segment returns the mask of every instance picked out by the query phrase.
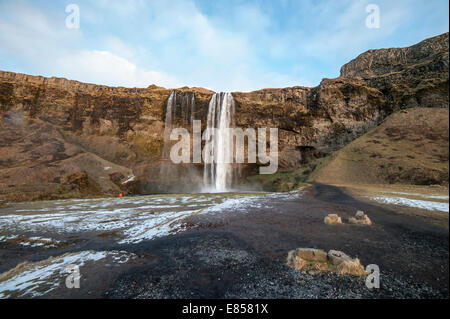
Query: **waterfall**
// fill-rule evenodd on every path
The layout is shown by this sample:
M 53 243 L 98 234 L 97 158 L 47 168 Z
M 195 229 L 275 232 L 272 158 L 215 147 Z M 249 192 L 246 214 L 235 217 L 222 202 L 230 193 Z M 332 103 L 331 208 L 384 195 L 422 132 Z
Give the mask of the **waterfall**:
M 219 93 L 213 95 L 209 103 L 207 117 L 206 128 L 215 129 L 209 141 L 214 159 L 212 163 L 204 163 L 203 172 L 203 181 L 204 189 L 209 191 L 220 192 L 229 191 L 233 180 L 233 166 L 232 162 L 233 148 L 232 136 L 228 128 L 234 127 L 234 100 L 231 93 Z M 195 114 L 197 111 L 195 97 L 194 93 L 190 92 L 181 93 L 173 91 L 167 100 L 166 109 L 164 135 L 164 142 L 161 157 L 160 175 L 161 185 L 164 184 L 170 188 L 177 180 L 179 185 L 179 181 L 183 178 L 193 178 L 188 173 L 188 167 L 179 167 L 173 164 L 170 159 L 170 151 L 172 144 L 170 140 L 170 135 L 175 123 L 189 125 L 195 118 Z M 197 185 L 201 184 L 201 179 L 198 184 Z
M 194 168 L 186 166 L 187 165 L 182 166 L 172 163 L 170 156 L 171 147 L 175 143 L 170 140 L 170 134 L 175 127 L 183 127 L 188 128 L 196 118 L 195 93 L 193 92 L 187 92 L 173 91 L 169 96 L 166 102 L 165 120 L 165 124 L 163 136 L 163 147 L 161 153 L 161 162 L 159 174 L 159 191 L 179 190 L 186 184 L 186 180 L 192 183 L 195 179 L 197 185 L 201 185 L 201 175 L 197 174 L 197 180 L 192 172 Z
M 191 101 L 191 105 L 189 106 L 191 106 L 190 111 L 191 111 L 190 120 L 190 124 L 192 125 L 194 120 L 195 120 L 196 109 L 195 100 L 195 95 L 196 94 L 192 93 Z
M 170 135 L 173 125 L 173 121 L 176 115 L 176 104 L 177 96 L 176 91 L 173 91 L 168 98 L 166 107 L 165 124 L 163 139 L 164 139 L 163 149 L 161 154 L 162 162 L 160 168 L 160 178 L 165 180 L 168 176 L 170 169 L 169 156 L 170 158 L 170 145 L 171 147 L 170 139 Z
M 229 128 L 234 126 L 234 100 L 231 93 L 221 93 L 213 95 L 209 103 L 207 119 L 207 128 L 215 128 L 216 130 L 211 139 L 212 153 L 214 157 L 215 161 L 209 164 L 205 163 L 204 166 L 203 179 L 205 188 L 216 191 L 227 191 L 231 186 L 233 175 L 232 159 L 233 151 L 233 143 Z
M 186 92 L 185 94 L 184 92 L 181 102 L 181 120 L 182 118 L 184 124 L 191 124 L 192 126 L 192 122 L 195 118 L 194 119 L 195 111 L 195 94 L 190 92 Z

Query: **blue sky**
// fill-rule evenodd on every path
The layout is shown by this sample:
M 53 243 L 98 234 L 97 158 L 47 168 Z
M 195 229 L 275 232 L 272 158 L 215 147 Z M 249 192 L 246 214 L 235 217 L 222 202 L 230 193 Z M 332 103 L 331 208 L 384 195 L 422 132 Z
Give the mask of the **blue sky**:
M 394 1 L 358 0 L 320 1 L 314 0 L 144 0 L 46 1 L 0 0 L 0 69 L 36 75 L 64 77 L 85 82 L 118 86 L 143 87 L 154 84 L 170 88 L 185 86 L 200 86 L 219 91 L 247 91 L 271 87 L 284 87 L 297 85 L 312 86 L 318 85 L 323 77 L 336 78 L 342 65 L 368 49 L 407 46 L 448 31 L 449 17 L 449 4 L 447 0 L 398 0 Z M 80 9 L 80 29 L 66 28 L 66 5 L 76 3 Z M 380 29 L 367 28 L 365 22 L 368 15 L 365 8 L 369 4 L 377 4 L 380 9 Z

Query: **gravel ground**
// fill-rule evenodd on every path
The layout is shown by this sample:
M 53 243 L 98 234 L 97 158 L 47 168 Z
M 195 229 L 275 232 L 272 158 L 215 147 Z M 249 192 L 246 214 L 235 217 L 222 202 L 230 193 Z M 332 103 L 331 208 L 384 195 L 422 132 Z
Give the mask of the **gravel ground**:
M 339 188 L 317 184 L 300 194 L 288 194 L 283 198 L 274 199 L 267 207 L 248 208 L 245 213 L 232 211 L 205 215 L 190 219 L 189 224 L 197 225 L 190 232 L 142 244 L 139 250 L 155 252 L 159 257 L 157 262 L 151 267 L 136 268 L 119 277 L 105 296 L 113 298 L 448 298 L 448 229 L 426 223 L 422 220 L 398 214 L 391 210 L 358 201 L 343 193 Z M 380 289 L 367 289 L 364 279 L 352 276 L 342 276 L 331 273 L 298 272 L 284 265 L 288 250 L 305 247 L 343 250 L 352 256 L 360 258 L 363 265 L 376 264 L 380 267 Z M 365 210 L 375 224 L 371 227 L 354 225 L 328 226 L 323 223 L 323 217 L 330 213 L 338 213 L 345 221 L 359 209 Z
M 448 298 L 448 290 L 438 290 L 426 284 L 398 278 L 392 273 L 381 271 L 380 289 L 368 289 L 363 278 L 352 276 L 341 276 L 333 273 L 301 272 L 293 270 L 281 263 L 270 260 L 261 256 L 239 239 L 229 234 L 205 231 L 197 234 L 183 235 L 176 238 L 161 240 L 141 249 L 146 250 L 159 251 L 159 261 L 151 267 L 138 267 L 121 276 L 106 293 L 104 297 L 115 298 L 149 298 L 154 299 L 177 298 L 261 298 L 266 299 L 329 298 Z
M 425 221 L 381 207 L 358 201 L 342 192 L 339 188 L 317 184 L 302 191 L 269 197 L 262 201 L 256 200 L 252 205 L 223 207 L 217 211 L 190 217 L 183 222 L 187 230 L 170 236 L 135 243 L 119 244 L 117 240 L 86 232 L 73 234 L 73 241 L 66 247 L 43 249 L 0 244 L 1 267 L 8 269 L 24 259 L 36 261 L 74 251 L 123 251 L 137 256 L 132 261 L 107 267 L 105 262 L 92 263 L 82 269 L 82 288 L 75 290 L 66 289 L 61 278 L 60 286 L 42 298 L 233 298 L 395 298 L 448 298 L 449 275 L 448 228 L 430 224 Z M 379 289 L 368 289 L 363 278 L 330 273 L 300 272 L 285 266 L 288 251 L 301 247 L 317 248 L 325 250 L 337 249 L 360 259 L 363 265 L 378 264 L 381 273 Z M 358 210 L 364 210 L 373 222 L 372 226 L 349 225 L 346 220 Z M 344 225 L 336 226 L 325 225 L 322 218 L 331 213 L 336 213 L 343 218 Z

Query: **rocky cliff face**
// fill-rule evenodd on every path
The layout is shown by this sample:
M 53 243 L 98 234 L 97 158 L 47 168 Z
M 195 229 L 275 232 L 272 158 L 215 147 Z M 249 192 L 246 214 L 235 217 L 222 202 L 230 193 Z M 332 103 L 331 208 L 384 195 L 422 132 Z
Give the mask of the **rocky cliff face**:
M 382 93 L 390 110 L 401 108 L 422 106 L 423 107 L 448 107 L 449 65 L 449 33 L 430 38 L 410 47 L 375 50 L 369 50 L 348 63 L 341 68 L 341 77 L 362 79 L 369 86 L 377 89 Z
M 39 77 L 0 71 L 0 199 L 20 200 L 113 195 L 120 193 L 144 193 L 162 191 L 160 173 L 166 101 L 173 90 L 152 86 L 143 89 L 101 86 L 63 79 Z M 395 110 L 414 106 L 437 107 L 448 107 L 448 33 L 424 41 L 410 48 L 375 50 L 368 51 L 341 68 L 341 78 L 325 79 L 315 88 L 297 87 L 278 89 L 266 89 L 247 93 L 233 92 L 236 103 L 236 125 L 242 127 L 279 127 L 279 149 L 280 171 L 287 171 L 342 147 L 376 125 Z M 195 94 L 195 117 L 205 124 L 209 99 L 215 93 L 204 88 L 176 88 L 177 94 Z M 192 190 L 195 172 L 201 170 L 200 165 L 191 165 L 188 170 L 194 174 L 185 174 L 181 165 L 170 182 L 176 184 L 180 190 Z M 190 128 L 183 114 L 183 99 L 178 99 L 175 123 Z M 257 165 L 247 165 L 241 173 L 246 175 L 256 171 Z
M 317 182 L 339 185 L 372 184 L 382 185 L 391 184 L 440 185 L 448 187 L 449 177 L 449 108 L 422 108 L 418 107 L 400 111 L 391 115 L 374 129 L 349 144 L 325 160 L 323 165 L 314 171 L 310 178 Z
M 144 89 L 115 88 L 81 83 L 64 79 L 36 77 L 8 72 L 0 72 L 0 105 L 1 109 L 0 128 L 0 197 L 11 200 L 55 198 L 112 195 L 123 193 L 147 191 L 157 191 L 155 184 L 159 176 L 160 155 L 163 139 L 165 101 L 172 91 L 154 86 Z M 212 92 L 195 88 L 188 90 L 196 95 L 199 110 L 206 110 Z M 186 92 L 188 88 L 181 88 L 179 92 Z

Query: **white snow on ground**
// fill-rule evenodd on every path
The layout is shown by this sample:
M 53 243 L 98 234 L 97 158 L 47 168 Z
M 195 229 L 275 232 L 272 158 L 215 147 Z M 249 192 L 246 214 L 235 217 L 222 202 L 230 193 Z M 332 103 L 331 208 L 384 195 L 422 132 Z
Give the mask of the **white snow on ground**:
M 449 196 L 447 195 L 433 195 L 416 193 L 412 193 L 396 192 L 391 192 L 394 194 L 404 195 L 411 196 L 420 197 L 428 199 L 434 199 L 449 200 Z
M 228 199 L 223 202 L 222 203 L 211 206 L 203 210 L 202 213 L 220 212 L 228 210 L 241 211 L 245 211 L 249 206 L 254 207 L 260 207 L 261 203 L 258 203 L 258 199 L 261 200 L 261 198 L 255 197 L 248 197 L 246 198 L 242 198 Z
M 107 199 L 66 200 L 25 203 L 19 203 L 12 207 L 0 217 L 0 230 L 7 230 L 9 235 L 28 233 L 38 233 L 55 232 L 60 234 L 89 231 L 98 232 L 119 232 L 118 242 L 122 244 L 139 242 L 175 233 L 181 230 L 182 220 L 190 215 L 222 212 L 230 210 L 244 212 L 249 208 L 271 207 L 274 199 L 282 200 L 289 197 L 301 196 L 299 192 L 288 193 L 264 194 L 259 195 L 242 193 L 230 194 L 201 194 L 165 195 Z M 45 243 L 45 238 L 41 242 Z
M 429 201 L 422 200 L 412 199 L 401 197 L 377 196 L 379 197 L 372 197 L 371 199 L 378 202 L 386 204 L 390 204 L 404 206 L 413 207 L 432 211 L 436 211 L 449 212 L 449 205 L 448 203 Z
M 143 219 L 141 223 L 136 223 L 129 228 L 124 230 L 123 232 L 126 238 L 120 241 L 119 240 L 119 244 L 126 243 L 137 243 L 142 241 L 164 236 L 178 231 L 176 227 L 180 225 L 179 221 L 184 218 L 194 213 L 198 212 L 198 210 L 194 211 L 186 211 L 178 212 L 166 213 L 162 216 L 160 216 L 150 219 Z
M 31 237 L 29 238 L 31 242 L 27 242 L 25 239 L 25 241 L 21 243 L 21 245 L 35 247 L 45 247 L 47 248 L 52 247 L 56 247 L 57 244 L 62 243 L 59 241 L 54 239 L 35 236 L 36 237 Z
M 87 262 L 94 262 L 105 258 L 111 256 L 113 263 L 125 263 L 131 258 L 136 258 L 134 254 L 122 251 L 102 251 L 98 252 L 92 251 L 85 251 L 81 252 L 73 253 L 31 264 L 22 271 L 18 271 L 16 275 L 0 282 L 0 298 L 7 298 L 13 295 L 20 297 L 35 297 L 43 295 L 57 288 L 60 284 L 65 282 L 65 278 L 70 274 L 66 270 L 67 266 L 73 264 L 80 267 L 80 272 L 82 277 L 82 271 L 81 267 Z
M 276 202 L 301 196 L 300 192 L 289 193 L 262 195 L 246 194 L 219 194 L 164 196 L 151 196 L 117 199 L 52 201 L 29 203 L 20 203 L 13 207 L 0 216 L 0 231 L 6 230 L 13 233 L 0 235 L 0 242 L 10 240 L 23 242 L 23 245 L 42 244 L 52 245 L 60 242 L 50 238 L 37 236 L 26 238 L 24 233 L 52 232 L 67 233 L 90 231 L 118 231 L 123 236 L 117 239 L 118 243 L 123 244 L 136 243 L 182 231 L 183 220 L 187 217 L 197 214 L 219 213 L 230 211 L 244 212 L 250 208 L 266 208 L 276 206 Z M 17 297 L 35 297 L 44 295 L 62 285 L 68 275 L 65 268 L 72 263 L 81 267 L 88 262 L 97 262 L 104 259 L 105 267 L 109 267 L 113 264 L 124 264 L 137 255 L 123 251 L 84 251 L 82 252 L 70 253 L 43 261 L 25 265 L 10 277 L 5 277 L 5 273 L 0 275 L 0 298 Z
M 19 236 L 15 235 L 11 235 L 7 236 L 0 236 L 0 242 L 6 242 L 6 241 L 15 239 Z
M 220 212 L 224 211 L 229 210 L 244 212 L 248 210 L 248 208 L 269 208 L 273 207 L 274 201 L 279 200 L 293 199 L 301 197 L 302 193 L 298 191 L 293 192 L 279 193 L 275 193 L 269 194 L 262 196 L 253 196 L 238 198 L 234 198 L 226 200 L 222 203 L 209 207 L 202 211 L 202 213 Z
M 27 238 L 22 236 L 14 235 L 8 235 L 6 236 L 0 236 L 0 242 L 3 242 L 14 241 L 23 246 L 36 247 L 50 248 L 57 247 L 57 245 L 61 243 L 60 241 L 54 239 L 48 238 L 38 237 L 38 236 Z
M 135 176 L 134 175 L 130 175 L 132 176 L 129 176 L 127 180 L 123 182 L 122 183 L 122 184 L 126 184 L 127 183 L 135 180 Z

